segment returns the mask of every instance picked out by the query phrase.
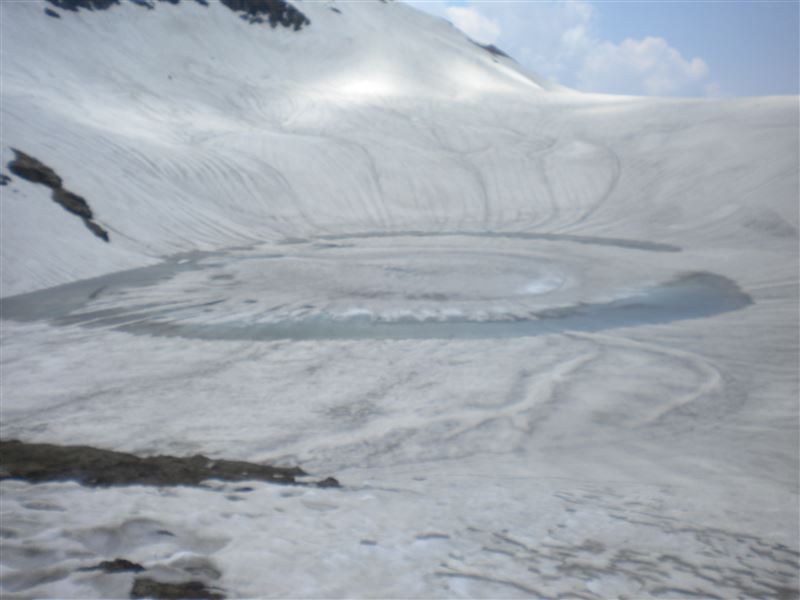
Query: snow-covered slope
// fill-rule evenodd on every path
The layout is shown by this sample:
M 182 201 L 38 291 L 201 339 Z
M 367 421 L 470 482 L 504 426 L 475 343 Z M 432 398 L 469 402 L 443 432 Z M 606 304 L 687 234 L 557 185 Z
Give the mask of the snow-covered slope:
M 82 226 L 41 197 L 48 191 L 16 180 L 3 197 L 3 296 L 149 262 L 161 255 L 198 248 L 209 249 L 243 242 L 327 233 L 399 230 L 493 230 L 580 231 L 588 226 L 615 235 L 633 234 L 669 240 L 677 222 L 707 240 L 748 227 L 767 239 L 795 231 L 798 217 L 794 201 L 797 105 L 792 98 L 719 102 L 603 98 L 548 91 L 503 58 L 483 50 L 447 24 L 396 3 L 333 4 L 316 2 L 301 5 L 313 24 L 299 31 L 248 23 L 220 3 L 161 3 L 152 11 L 127 2 L 103 11 L 61 11 L 60 19 L 45 16 L 42 2 L 3 3 L 3 162 L 11 158 L 9 147 L 17 147 L 55 169 L 73 191 L 84 196 L 113 236 L 109 247 L 99 247 Z
M 102 560 L 127 557 L 166 577 L 211 579 L 230 596 L 535 597 L 784 596 L 797 593 L 798 485 L 798 98 L 788 97 L 719 100 L 653 99 L 582 94 L 540 81 L 510 60 L 479 47 L 446 23 L 394 2 L 295 2 L 311 23 L 299 30 L 248 22 L 221 3 L 184 1 L 70 11 L 42 2 L 2 2 L 2 160 L 4 168 L 17 148 L 55 170 L 67 189 L 85 198 L 111 242 L 94 237 L 77 217 L 51 200 L 51 189 L 16 176 L 0 190 L 3 317 L 2 437 L 53 443 L 80 443 L 143 454 L 174 453 L 296 464 L 343 481 L 343 490 L 286 489 L 254 484 L 251 494 L 228 489 L 89 490 L 73 484 L 4 483 L 2 587 L 21 596 L 126 597 L 133 575 L 78 571 Z M 148 265 L 152 269 L 87 279 Z
M 324 231 L 367 230 L 446 223 L 454 217 L 478 223 L 512 218 L 491 214 L 477 172 L 463 152 L 483 152 L 485 131 L 498 128 L 489 111 L 479 122 L 452 130 L 461 117 L 448 113 L 463 102 L 475 102 L 486 94 L 508 94 L 521 100 L 543 88 L 504 60 L 471 43 L 444 22 L 435 21 L 401 4 L 369 3 L 359 6 L 310 3 L 302 7 L 314 24 L 300 31 L 248 23 L 219 2 L 205 7 L 192 1 L 147 10 L 128 2 L 104 11 L 62 11 L 60 20 L 44 16 L 41 3 L 4 3 L 4 162 L 10 158 L 9 147 L 18 147 L 62 173 L 74 190 L 86 197 L 113 235 L 112 247 L 101 250 L 62 214 L 45 216 L 54 223 L 41 222 L 38 197 L 34 215 L 26 198 L 38 192 L 21 183 L 18 195 L 5 194 L 4 295 L 146 262 L 150 257 L 192 248 L 210 248 L 247 240 Z M 19 247 L 52 245 L 40 265 L 18 263 Z M 65 255 L 87 252 L 99 254 L 94 260 L 71 265 Z M 539 147 L 526 145 L 513 153 L 516 160 Z M 514 144 L 511 130 L 493 143 Z

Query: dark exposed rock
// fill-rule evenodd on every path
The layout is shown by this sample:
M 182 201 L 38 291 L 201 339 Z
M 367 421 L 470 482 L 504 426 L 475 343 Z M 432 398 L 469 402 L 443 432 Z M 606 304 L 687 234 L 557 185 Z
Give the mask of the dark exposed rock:
M 141 572 L 146 569 L 142 566 L 122 558 L 118 558 L 111 561 L 103 561 L 97 565 L 80 569 L 80 571 L 102 571 L 106 573 L 135 572 Z
M 334 7 L 330 7 L 330 10 L 338 14 L 342 14 L 340 10 L 338 8 Z
M 65 210 L 85 219 L 89 220 L 93 218 L 93 214 L 85 199 L 82 197 L 66 190 L 62 187 L 54 190 L 52 196 L 53 200 L 62 206 Z
M 119 4 L 119 0 L 47 0 L 56 7 L 66 10 L 73 11 L 78 11 L 79 9 L 96 10 L 103 10 L 108 8 L 113 5 Z
M 44 9 L 44 13 L 48 16 L 55 18 L 60 18 L 60 14 L 57 12 L 48 8 Z
M 85 226 L 96 236 L 106 242 L 110 241 L 108 232 L 94 221 L 89 219 L 83 219 Z
M 0 174 L 0 186 L 4 186 L 11 182 L 12 180 L 10 177 L 4 174 Z
M 340 483 L 334 477 L 329 477 L 321 481 L 317 482 L 317 487 L 325 488 L 332 487 L 336 488 L 340 487 Z
M 509 55 L 494 45 L 490 44 L 487 45 L 477 44 L 485 50 L 494 55 L 503 57 L 507 58 L 511 58 Z
M 261 16 L 265 17 L 273 28 L 279 24 L 285 27 L 290 27 L 297 31 L 305 25 L 310 24 L 310 20 L 296 8 L 283 0 L 219 0 L 226 6 L 233 11 L 246 13 L 250 17 L 249 22 L 253 23 L 262 22 Z
M 486 45 L 479 43 L 474 40 L 468 38 L 470 42 L 483 49 L 493 55 L 508 58 L 512 60 L 515 60 L 502 50 L 496 46 L 492 44 L 486 44 Z
M 295 480 L 306 473 L 298 467 L 277 467 L 240 461 L 216 460 L 200 455 L 188 457 L 158 456 L 142 458 L 135 455 L 83 446 L 63 446 L 47 444 L 31 444 L 12 440 L 0 442 L 0 479 L 22 479 L 35 483 L 49 481 L 73 480 L 85 486 L 140 485 L 169 486 L 176 485 L 199 485 L 203 480 L 214 479 L 230 481 L 249 481 L 256 480 L 282 484 L 307 485 L 323 487 L 339 487 L 339 482 L 331 477 L 321 482 L 304 484 Z
M 43 184 L 52 189 L 56 189 L 62 187 L 62 180 L 53 170 L 42 163 L 38 160 L 16 149 L 11 148 L 15 155 L 15 159 L 8 163 L 8 167 L 11 172 L 16 175 L 31 182 Z
M 16 149 L 12 148 L 16 158 L 8 163 L 9 170 L 20 177 L 34 183 L 42 184 L 52 189 L 52 200 L 60 205 L 67 211 L 80 217 L 88 229 L 96 236 L 106 242 L 110 242 L 108 232 L 93 220 L 93 212 L 84 198 L 63 188 L 61 179 L 54 170 L 35 158 Z
M 130 593 L 130 598 L 136 599 L 143 598 L 153 598 L 163 600 L 197 599 L 210 600 L 224 600 L 225 596 L 221 593 L 210 588 L 200 581 L 190 581 L 179 583 L 166 583 L 143 577 L 139 577 L 135 579 L 133 587 Z
M 254 24 L 268 22 L 274 28 L 279 25 L 298 31 L 304 26 L 309 25 L 310 21 L 304 14 L 284 0 L 221 0 L 219 1 L 233 11 L 244 13 L 245 19 Z M 46 0 L 53 5 L 64 10 L 75 11 L 82 9 L 93 11 L 98 10 L 104 10 L 119 4 L 119 0 Z M 131 0 L 136 4 L 151 9 L 155 7 L 151 0 Z M 158 0 L 162 2 L 167 2 L 174 5 L 179 4 L 181 0 Z M 194 0 L 204 6 L 208 6 L 208 0 Z

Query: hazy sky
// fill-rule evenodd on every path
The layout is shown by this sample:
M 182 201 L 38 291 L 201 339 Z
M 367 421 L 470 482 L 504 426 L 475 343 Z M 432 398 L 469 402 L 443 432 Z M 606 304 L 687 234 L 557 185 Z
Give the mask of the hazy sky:
M 656 0 L 596 1 L 574 0 L 561 2 L 532 0 L 406 0 L 415 7 L 446 18 L 479 42 L 495 44 L 536 74 L 584 91 L 677 96 L 738 96 L 800 93 L 800 0 L 768 0 L 662 1 Z

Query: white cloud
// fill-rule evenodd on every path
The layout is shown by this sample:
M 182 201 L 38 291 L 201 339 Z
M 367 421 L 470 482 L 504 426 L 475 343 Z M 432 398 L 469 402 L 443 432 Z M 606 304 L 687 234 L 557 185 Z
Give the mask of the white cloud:
M 446 9 L 446 15 L 453 24 L 477 42 L 484 44 L 491 44 L 498 40 L 502 30 L 496 21 L 486 18 L 479 12 L 473 8 L 457 6 L 451 6 Z
M 449 19 L 454 25 L 478 42 L 496 44 L 537 75 L 586 91 L 627 94 L 656 95 L 720 95 L 719 86 L 709 80 L 709 67 L 701 58 L 686 58 L 662 38 L 650 36 L 639 39 L 627 39 L 618 44 L 602 39 L 598 32 L 596 8 L 584 0 L 572 0 L 564 2 L 514 2 L 470 0 L 455 6 L 445 0 L 409 2 L 419 8 Z
M 661 37 L 647 37 L 641 40 L 626 39 L 620 44 L 605 42 L 597 43 L 589 54 L 584 57 L 583 64 L 577 75 L 578 88 L 592 90 L 612 91 L 616 93 L 658 95 L 690 94 L 695 95 L 704 93 L 707 83 L 708 67 L 702 59 L 696 58 L 687 60 Z

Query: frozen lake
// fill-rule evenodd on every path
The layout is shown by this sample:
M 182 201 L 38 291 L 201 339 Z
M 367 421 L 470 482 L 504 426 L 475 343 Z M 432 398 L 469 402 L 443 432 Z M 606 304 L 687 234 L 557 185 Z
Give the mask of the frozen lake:
M 589 332 L 706 317 L 743 308 L 753 300 L 730 279 L 707 272 L 683 272 L 665 281 L 628 281 L 625 285 L 605 286 L 600 281 L 589 291 L 569 263 L 559 264 L 559 245 L 583 244 L 621 247 L 630 252 L 664 251 L 661 246 L 622 240 L 551 236 L 544 245 L 536 234 L 398 234 L 335 236 L 336 242 L 293 239 L 284 252 L 266 252 L 258 247 L 221 252 L 180 255 L 160 264 L 3 299 L 4 317 L 21 320 L 45 319 L 58 324 L 80 324 L 140 334 L 213 340 L 436 339 L 476 339 L 522 337 L 563 332 Z M 415 238 L 429 239 L 427 249 L 384 243 L 394 238 L 410 243 Z M 490 239 L 477 253 L 469 244 L 470 236 Z M 371 237 L 382 240 L 378 245 L 365 245 Z M 507 242 L 501 247 L 490 244 L 498 238 Z

